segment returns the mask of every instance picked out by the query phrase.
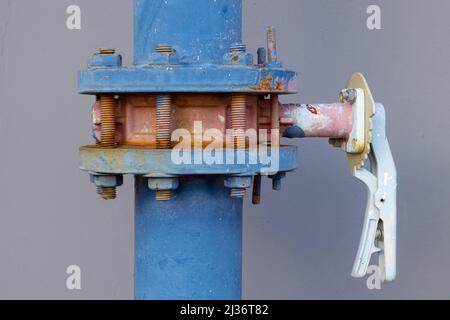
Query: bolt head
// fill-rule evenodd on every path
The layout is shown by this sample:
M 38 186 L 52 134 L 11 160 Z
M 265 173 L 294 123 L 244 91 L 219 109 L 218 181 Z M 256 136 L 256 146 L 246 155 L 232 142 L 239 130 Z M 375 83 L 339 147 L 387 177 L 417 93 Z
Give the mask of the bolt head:
M 123 176 L 121 175 L 109 175 L 95 174 L 91 174 L 90 176 L 91 182 L 95 184 L 98 187 L 103 187 L 107 188 L 118 187 L 123 185 Z
M 284 172 L 280 172 L 276 174 L 269 177 L 272 179 L 272 186 L 273 190 L 278 191 L 280 191 L 282 187 L 281 180 L 286 177 L 286 173 Z
M 232 189 L 245 189 L 250 187 L 252 183 L 252 177 L 237 177 L 233 176 L 231 177 L 227 177 L 225 180 L 225 187 Z
M 250 53 L 245 52 L 241 52 L 235 51 L 237 52 L 232 52 L 224 54 L 223 63 L 226 65 L 253 65 L 253 55 Z
M 170 53 L 165 53 L 157 52 L 151 53 L 149 57 L 149 64 L 154 65 L 175 65 L 180 63 L 180 59 L 179 56 L 176 51 L 174 51 Z
M 347 102 L 352 104 L 356 101 L 357 97 L 357 91 L 354 89 L 345 89 L 340 92 L 339 99 L 341 103 Z
M 108 68 L 121 67 L 122 65 L 122 56 L 115 53 L 117 52 L 113 49 L 101 49 L 96 53 L 95 53 L 93 57 L 89 60 L 88 65 L 89 68 Z

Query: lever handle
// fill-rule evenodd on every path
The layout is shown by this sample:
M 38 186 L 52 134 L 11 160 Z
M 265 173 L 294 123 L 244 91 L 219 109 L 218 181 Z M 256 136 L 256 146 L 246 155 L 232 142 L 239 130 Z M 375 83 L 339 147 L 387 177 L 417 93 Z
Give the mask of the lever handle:
M 372 134 L 371 151 L 369 156 L 370 164 L 370 171 L 364 168 L 354 170 L 354 176 L 365 184 L 368 190 L 368 199 L 362 234 L 358 251 L 353 268 L 352 276 L 359 278 L 365 276 L 370 262 L 370 259 L 374 253 L 379 253 L 379 264 L 381 279 L 387 282 L 393 281 L 396 276 L 396 225 L 397 221 L 396 204 L 396 198 L 397 178 L 395 165 L 385 131 L 386 123 L 385 109 L 382 104 L 377 104 L 375 114 L 372 120 L 373 125 Z

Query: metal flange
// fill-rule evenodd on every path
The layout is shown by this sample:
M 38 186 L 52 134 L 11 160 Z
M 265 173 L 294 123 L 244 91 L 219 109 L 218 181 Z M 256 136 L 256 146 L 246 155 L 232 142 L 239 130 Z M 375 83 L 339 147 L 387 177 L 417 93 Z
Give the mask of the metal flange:
M 157 93 L 161 92 L 192 93 L 234 93 L 232 92 L 263 94 L 275 93 L 280 94 L 297 94 L 297 73 L 292 71 L 279 68 L 267 68 L 259 66 L 225 65 L 204 65 L 192 64 L 190 65 L 152 65 L 134 68 L 115 67 L 111 68 L 91 68 L 80 72 L 78 76 L 78 83 L 79 93 L 84 94 L 117 93 Z
M 94 146 L 85 146 L 80 149 L 81 161 L 80 168 L 85 171 L 106 174 L 117 174 L 150 175 L 157 177 L 188 175 L 231 175 L 252 176 L 260 174 L 272 175 L 277 172 L 287 172 L 295 170 L 298 165 L 297 147 L 293 146 L 282 146 L 277 149 L 279 156 L 274 155 L 277 159 L 277 165 L 270 169 L 270 164 L 263 164 L 264 161 L 258 161 L 254 164 L 249 162 L 250 156 L 250 150 L 230 151 L 236 156 L 238 152 L 243 152 L 246 160 L 244 164 L 233 164 L 227 163 L 227 151 L 223 152 L 223 164 L 216 164 L 196 163 L 195 159 L 201 159 L 202 154 L 201 150 L 191 152 L 190 155 L 191 160 L 190 164 L 183 163 L 181 164 L 174 163 L 172 159 L 172 150 L 162 150 L 139 148 L 133 148 L 124 146 L 113 149 L 104 149 Z M 269 157 L 273 154 L 273 150 L 269 147 L 267 152 Z

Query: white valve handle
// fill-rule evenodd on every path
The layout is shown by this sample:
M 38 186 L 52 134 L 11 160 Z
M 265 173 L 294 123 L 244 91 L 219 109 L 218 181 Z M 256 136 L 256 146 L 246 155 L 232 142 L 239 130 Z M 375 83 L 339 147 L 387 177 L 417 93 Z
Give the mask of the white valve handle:
M 368 190 L 368 199 L 362 234 L 357 255 L 353 267 L 352 276 L 358 278 L 365 277 L 371 258 L 374 253 L 379 253 L 379 263 L 380 273 L 382 281 L 390 282 L 394 280 L 396 276 L 396 226 L 397 222 L 396 203 L 397 178 L 395 165 L 386 135 L 386 121 L 385 110 L 382 104 L 377 104 L 375 114 L 372 120 L 373 124 L 370 158 L 370 171 L 364 168 L 354 170 L 353 175 L 365 184 Z

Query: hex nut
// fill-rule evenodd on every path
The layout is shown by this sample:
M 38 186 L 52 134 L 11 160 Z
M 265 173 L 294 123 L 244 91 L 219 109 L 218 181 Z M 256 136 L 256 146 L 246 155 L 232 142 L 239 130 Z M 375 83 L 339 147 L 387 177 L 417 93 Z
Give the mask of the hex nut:
M 177 178 L 148 178 L 148 186 L 150 190 L 156 191 L 175 190 L 179 188 L 179 179 Z
M 107 51 L 101 50 L 99 52 L 95 53 L 93 57 L 89 60 L 88 65 L 89 68 L 108 68 L 121 67 L 122 65 L 122 56 L 118 54 L 116 54 L 114 50 Z M 106 52 L 107 53 L 102 53 L 102 52 Z
M 91 174 L 90 177 L 91 178 L 91 182 L 95 184 L 98 187 L 108 188 L 122 186 L 123 184 L 123 176 L 121 175 L 109 175 L 95 174 Z
M 232 177 L 227 177 L 225 180 L 225 187 L 232 189 L 245 189 L 250 187 L 252 183 L 252 177 L 248 177 L 230 176 Z

